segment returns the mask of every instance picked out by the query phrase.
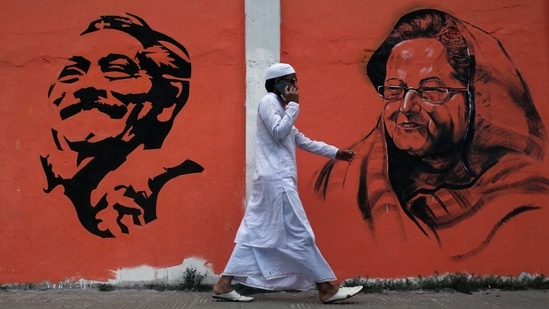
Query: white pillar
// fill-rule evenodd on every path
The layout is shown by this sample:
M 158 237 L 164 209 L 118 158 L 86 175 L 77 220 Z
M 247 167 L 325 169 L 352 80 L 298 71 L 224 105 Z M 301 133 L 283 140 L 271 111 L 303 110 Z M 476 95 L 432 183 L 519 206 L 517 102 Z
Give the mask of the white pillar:
M 246 65 L 246 201 L 251 192 L 251 183 L 255 165 L 254 140 L 255 142 L 256 126 L 257 106 L 260 99 L 266 92 L 264 85 L 264 75 L 267 68 L 274 63 L 279 62 L 280 56 L 280 0 L 245 0 L 245 43 Z

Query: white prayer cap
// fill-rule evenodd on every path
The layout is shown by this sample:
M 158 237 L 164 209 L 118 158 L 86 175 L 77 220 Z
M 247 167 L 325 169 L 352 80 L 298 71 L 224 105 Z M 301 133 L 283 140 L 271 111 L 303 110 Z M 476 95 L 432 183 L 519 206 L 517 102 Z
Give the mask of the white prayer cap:
M 267 80 L 295 73 L 295 72 L 294 68 L 290 65 L 285 63 L 278 63 L 271 65 L 267 70 L 265 79 Z

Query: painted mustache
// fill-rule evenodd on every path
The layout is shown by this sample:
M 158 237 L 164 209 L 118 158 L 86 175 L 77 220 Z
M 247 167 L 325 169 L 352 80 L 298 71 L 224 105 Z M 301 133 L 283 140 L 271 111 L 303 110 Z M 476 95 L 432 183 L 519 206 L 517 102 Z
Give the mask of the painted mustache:
M 107 91 L 102 89 L 97 89 L 93 87 L 89 87 L 75 91 L 73 96 L 80 101 L 63 108 L 60 112 L 61 119 L 64 120 L 77 114 L 82 111 L 96 109 L 108 115 L 113 119 L 120 119 L 129 111 L 125 105 L 114 105 L 103 102 L 103 98 L 109 97 Z M 53 103 L 58 106 L 67 94 L 65 92 Z M 115 93 L 110 93 L 114 96 L 115 96 Z
M 66 119 L 86 110 L 96 109 L 99 111 L 108 115 L 113 119 L 120 119 L 126 114 L 128 110 L 125 105 L 111 105 L 104 103 L 99 100 L 93 101 L 81 101 L 72 105 L 63 108 L 60 112 L 61 119 L 65 120 Z

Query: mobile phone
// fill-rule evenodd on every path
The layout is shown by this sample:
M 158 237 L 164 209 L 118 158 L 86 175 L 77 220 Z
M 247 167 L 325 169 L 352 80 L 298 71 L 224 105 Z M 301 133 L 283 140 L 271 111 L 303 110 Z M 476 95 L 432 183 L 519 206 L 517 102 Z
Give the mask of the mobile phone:
M 276 85 L 275 83 L 275 88 L 281 95 L 285 95 L 286 91 L 286 86 L 287 88 L 288 84 L 286 81 L 282 80 L 280 80 Z

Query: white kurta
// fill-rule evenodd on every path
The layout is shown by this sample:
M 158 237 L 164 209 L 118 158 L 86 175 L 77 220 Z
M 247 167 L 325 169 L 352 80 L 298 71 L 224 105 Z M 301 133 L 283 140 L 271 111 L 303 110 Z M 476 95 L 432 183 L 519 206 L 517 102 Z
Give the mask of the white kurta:
M 236 246 L 223 274 L 235 277 L 235 281 L 250 286 L 268 289 L 310 289 L 315 287 L 315 283 L 336 280 L 335 275 L 319 251 L 315 243 L 314 235 L 297 192 L 297 170 L 295 152 L 297 147 L 313 153 L 335 159 L 338 148 L 321 142 L 311 140 L 298 131 L 294 124 L 299 112 L 299 104 L 291 102 L 284 109 L 279 98 L 272 92 L 262 98 L 258 108 L 257 127 L 255 148 L 256 154 L 256 167 L 254 175 L 252 191 L 247 205 L 246 212 L 235 238 Z

